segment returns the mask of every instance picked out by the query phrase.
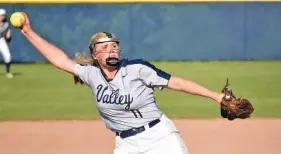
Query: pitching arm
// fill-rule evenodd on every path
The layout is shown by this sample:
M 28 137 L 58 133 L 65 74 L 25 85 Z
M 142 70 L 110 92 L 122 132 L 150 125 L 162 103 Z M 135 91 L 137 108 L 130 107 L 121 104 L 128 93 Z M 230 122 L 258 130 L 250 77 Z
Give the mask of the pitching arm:
M 24 34 L 26 37 L 41 54 L 50 62 L 56 67 L 60 69 L 73 74 L 74 72 L 75 62 L 70 59 L 63 51 L 54 45 L 48 42 L 41 37 L 33 31 L 31 30 Z

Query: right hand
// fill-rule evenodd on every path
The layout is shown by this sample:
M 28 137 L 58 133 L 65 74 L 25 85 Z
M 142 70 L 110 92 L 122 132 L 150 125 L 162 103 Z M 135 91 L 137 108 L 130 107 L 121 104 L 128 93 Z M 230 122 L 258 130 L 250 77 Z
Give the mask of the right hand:
M 21 12 L 24 16 L 25 18 L 25 20 L 21 21 L 22 23 L 21 31 L 24 35 L 25 34 L 32 30 L 31 28 L 30 21 L 27 15 L 25 14 L 27 13 Z

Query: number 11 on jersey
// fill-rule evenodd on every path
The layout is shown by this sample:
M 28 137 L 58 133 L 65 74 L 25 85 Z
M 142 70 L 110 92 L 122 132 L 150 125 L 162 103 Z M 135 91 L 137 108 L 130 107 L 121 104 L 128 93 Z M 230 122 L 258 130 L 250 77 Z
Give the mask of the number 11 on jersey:
M 131 110 L 131 111 L 134 115 L 136 118 L 143 118 L 143 117 L 140 111 L 138 109 L 136 110 Z

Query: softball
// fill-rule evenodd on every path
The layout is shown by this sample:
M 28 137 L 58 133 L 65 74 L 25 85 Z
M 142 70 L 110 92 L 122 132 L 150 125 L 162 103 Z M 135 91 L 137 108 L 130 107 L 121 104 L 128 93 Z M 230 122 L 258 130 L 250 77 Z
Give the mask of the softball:
M 19 12 L 16 12 L 12 14 L 10 18 L 10 21 L 13 26 L 17 28 L 20 28 L 22 26 L 22 22 L 25 21 L 25 18 L 23 14 Z

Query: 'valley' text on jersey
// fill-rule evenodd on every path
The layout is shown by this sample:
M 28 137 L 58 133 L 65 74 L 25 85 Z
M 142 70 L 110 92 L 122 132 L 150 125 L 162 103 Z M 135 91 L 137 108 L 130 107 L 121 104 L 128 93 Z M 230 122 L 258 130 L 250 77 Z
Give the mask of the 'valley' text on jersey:
M 95 98 L 100 114 L 106 125 L 106 127 L 113 131 L 120 131 L 142 126 L 153 120 L 161 117 L 162 113 L 155 101 L 153 88 L 162 88 L 166 87 L 171 75 L 157 68 L 148 62 L 141 60 L 130 60 L 124 59 L 120 61 L 120 66 L 113 80 L 108 81 L 99 66 L 75 64 L 75 74 L 86 84 L 90 87 Z

